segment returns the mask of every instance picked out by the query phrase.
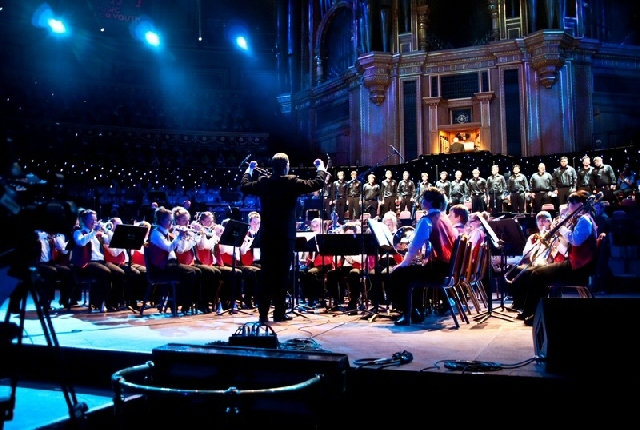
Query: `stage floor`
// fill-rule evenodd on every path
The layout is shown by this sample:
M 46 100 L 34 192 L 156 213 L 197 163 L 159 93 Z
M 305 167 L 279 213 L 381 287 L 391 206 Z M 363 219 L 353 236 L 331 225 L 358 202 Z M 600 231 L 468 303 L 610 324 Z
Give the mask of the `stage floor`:
M 559 378 L 556 374 L 547 373 L 543 363 L 536 363 L 532 328 L 513 318 L 517 314 L 501 309 L 496 301 L 493 314 L 480 323 L 473 319 L 479 313 L 472 309 L 469 323 L 460 321 L 460 327 L 456 328 L 450 315 L 428 315 L 423 323 L 397 327 L 386 313 L 379 314 L 373 321 L 362 312 L 352 316 L 342 312 L 292 313 L 293 321 L 270 324 L 281 348 L 315 350 L 346 355 L 354 368 L 377 359 L 382 360 L 382 365 L 367 365 L 363 367 L 385 371 L 402 371 L 435 374 L 461 374 L 460 369 L 447 369 L 444 362 L 457 360 L 497 364 L 499 369 L 485 372 L 481 369 L 473 372 L 520 378 Z M 241 310 L 236 314 L 201 314 L 176 317 L 160 313 L 154 308 L 147 310 L 144 316 L 125 310 L 112 313 L 87 313 L 85 307 L 75 307 L 71 310 L 51 311 L 50 318 L 61 348 L 141 354 L 139 364 L 144 364 L 154 349 L 172 343 L 200 345 L 226 341 L 244 326 L 250 328 L 258 319 L 257 310 Z M 53 395 L 41 395 L 51 390 L 51 380 L 48 385 L 43 385 L 39 394 L 37 385 L 20 382 L 14 420 L 5 423 L 5 429 L 36 428 L 65 415 L 66 410 L 62 394 L 54 386 Z M 47 345 L 47 341 L 32 302 L 28 301 L 23 341 L 24 348 Z M 109 387 L 101 387 L 88 395 L 90 408 L 111 402 Z M 609 298 L 640 298 L 640 293 L 598 295 L 595 300 L 605 300 Z M 394 353 L 408 351 L 413 359 L 402 364 L 393 360 Z M 0 310 L 2 317 L 6 315 L 7 307 L 6 302 Z M 12 315 L 9 320 L 18 324 L 20 316 Z M 122 364 L 122 368 L 130 366 L 131 362 Z M 33 408 L 31 402 L 37 402 L 38 408 Z

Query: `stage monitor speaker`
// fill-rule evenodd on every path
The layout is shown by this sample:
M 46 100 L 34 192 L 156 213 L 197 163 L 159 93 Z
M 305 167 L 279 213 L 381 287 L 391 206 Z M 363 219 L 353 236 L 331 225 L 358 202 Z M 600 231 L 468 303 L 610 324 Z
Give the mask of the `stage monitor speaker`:
M 296 417 L 308 419 L 317 424 L 332 415 L 328 412 L 340 407 L 345 399 L 346 378 L 349 362 L 347 355 L 319 351 L 289 350 L 231 346 L 226 344 L 193 345 L 172 343 L 152 350 L 154 369 L 153 380 L 155 386 L 187 390 L 240 390 L 240 394 L 219 398 L 214 402 L 202 402 L 202 411 L 194 410 L 192 403 L 182 405 L 193 417 L 201 413 L 216 417 L 215 410 L 224 415 L 229 409 L 231 400 L 238 414 L 243 415 L 243 420 L 252 419 L 259 423 L 262 418 Z M 319 375 L 321 382 L 292 391 L 287 388 L 310 380 Z M 176 400 L 156 399 L 162 405 L 159 409 Z M 250 393 L 257 390 L 266 390 L 266 393 Z
M 532 334 L 536 356 L 544 360 L 546 372 L 569 375 L 574 374 L 583 374 L 598 375 L 611 371 L 611 366 L 615 367 L 630 361 L 634 355 L 637 316 L 636 311 L 640 305 L 640 298 L 545 298 L 540 301 L 535 314 Z

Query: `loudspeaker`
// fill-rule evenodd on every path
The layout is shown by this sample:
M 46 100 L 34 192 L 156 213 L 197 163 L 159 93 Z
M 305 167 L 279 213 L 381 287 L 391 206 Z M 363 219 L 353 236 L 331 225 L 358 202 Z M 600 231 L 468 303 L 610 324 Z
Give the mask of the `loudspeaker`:
M 334 417 L 328 412 L 343 404 L 346 393 L 346 374 L 350 364 L 347 355 L 319 351 L 289 350 L 231 346 L 224 344 L 193 345 L 172 343 L 152 350 L 153 364 L 153 382 L 155 386 L 176 390 L 218 391 L 222 393 L 191 400 L 185 394 L 180 405 L 176 405 L 176 398 L 155 396 L 153 400 L 157 411 L 169 408 L 182 411 L 181 416 L 207 418 L 218 416 L 239 419 L 244 423 L 264 423 L 266 419 L 304 418 L 307 423 L 320 424 Z
M 536 355 L 544 361 L 546 371 L 550 373 L 567 374 L 588 373 L 594 375 L 610 372 L 611 367 L 630 360 L 633 355 L 637 316 L 636 311 L 640 305 L 640 298 L 544 298 L 539 303 L 535 313 L 532 334 Z

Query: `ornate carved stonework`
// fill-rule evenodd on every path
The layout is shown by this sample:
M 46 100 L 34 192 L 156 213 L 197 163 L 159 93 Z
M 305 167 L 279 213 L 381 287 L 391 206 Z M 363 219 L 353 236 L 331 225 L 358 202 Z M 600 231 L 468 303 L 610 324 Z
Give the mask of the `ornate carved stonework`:
M 526 48 L 530 54 L 530 63 L 533 69 L 537 72 L 539 82 L 547 89 L 551 88 L 557 80 L 557 73 L 566 63 L 565 50 L 573 44 L 573 38 L 567 34 L 561 31 L 553 31 L 545 30 L 528 37 L 524 40 Z
M 369 90 L 370 96 L 370 100 L 376 105 L 380 106 L 385 99 L 386 91 L 391 82 L 391 70 L 393 66 L 393 56 L 390 54 L 377 52 L 364 55 L 358 59 L 359 69 L 363 75 L 363 84 Z

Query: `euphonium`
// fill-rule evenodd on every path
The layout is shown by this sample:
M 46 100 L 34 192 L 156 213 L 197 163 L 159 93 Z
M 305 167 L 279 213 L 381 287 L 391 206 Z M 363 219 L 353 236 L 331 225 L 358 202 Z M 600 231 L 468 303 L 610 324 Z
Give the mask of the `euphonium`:
M 532 256 L 534 253 L 541 256 L 544 251 L 546 253 L 554 242 L 558 239 L 561 227 L 573 228 L 581 216 L 589 212 L 598 201 L 602 198 L 602 193 L 590 196 L 584 204 L 572 212 L 567 214 L 563 217 L 557 217 L 552 224 L 548 232 L 540 235 L 539 242 L 540 246 L 534 246 L 530 252 L 523 256 L 518 265 L 513 267 L 504 274 L 504 278 L 508 283 L 512 283 L 517 279 L 532 265 L 535 260 Z M 509 276 L 514 270 L 519 268 L 521 270 L 510 280 Z M 523 267 L 519 267 L 522 262 L 528 260 L 527 264 Z

